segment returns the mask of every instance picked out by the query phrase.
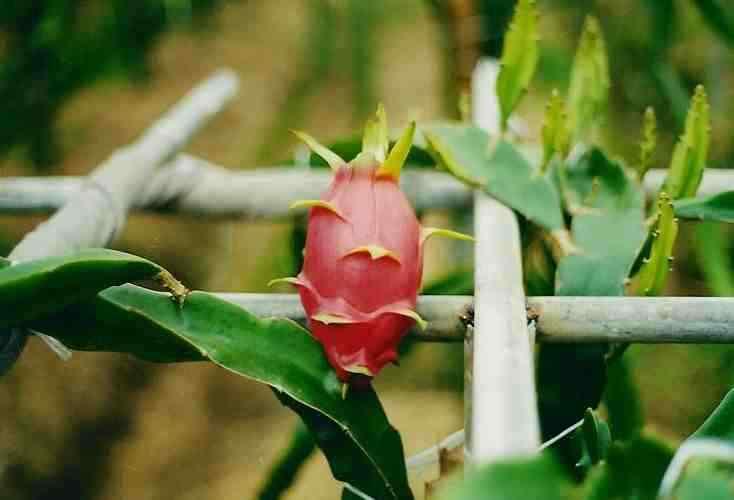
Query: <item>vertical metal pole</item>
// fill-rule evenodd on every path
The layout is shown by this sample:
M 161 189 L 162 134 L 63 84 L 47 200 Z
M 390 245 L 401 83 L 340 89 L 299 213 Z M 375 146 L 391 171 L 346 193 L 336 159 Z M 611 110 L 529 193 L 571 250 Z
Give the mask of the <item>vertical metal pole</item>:
M 527 327 L 521 263 L 521 251 L 517 219 L 510 209 L 477 190 L 475 194 L 474 211 L 476 246 L 475 271 L 475 311 L 473 332 L 467 337 L 467 374 L 465 427 L 467 432 L 466 452 L 467 462 L 477 464 L 493 460 L 536 454 L 540 443 L 540 437 L 534 376 L 533 349 L 534 337 Z M 473 114 L 475 122 L 491 134 L 497 134 L 498 110 L 495 94 L 495 82 L 498 71 L 497 61 L 485 60 L 478 65 L 473 77 Z

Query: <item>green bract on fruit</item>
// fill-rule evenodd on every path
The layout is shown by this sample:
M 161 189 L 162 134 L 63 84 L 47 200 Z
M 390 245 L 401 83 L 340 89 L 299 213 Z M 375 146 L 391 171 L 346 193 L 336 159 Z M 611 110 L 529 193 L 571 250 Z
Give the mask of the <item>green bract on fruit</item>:
M 348 383 L 374 376 L 389 362 L 397 362 L 397 344 L 415 322 L 425 328 L 425 323 L 415 311 L 418 291 L 421 285 L 423 244 L 427 237 L 436 233 L 466 239 L 472 238 L 454 232 L 421 227 L 412 207 L 399 186 L 399 177 L 412 143 L 415 126 L 412 122 L 389 153 L 386 117 L 381 106 L 375 117 L 367 122 L 363 142 L 363 151 L 348 163 L 304 133 L 296 133 L 316 153 L 326 160 L 334 171 L 333 181 L 322 199 L 296 201 L 295 207 L 310 207 L 304 265 L 298 277 L 283 279 L 298 287 L 312 333 L 324 347 L 327 358 L 341 380 Z

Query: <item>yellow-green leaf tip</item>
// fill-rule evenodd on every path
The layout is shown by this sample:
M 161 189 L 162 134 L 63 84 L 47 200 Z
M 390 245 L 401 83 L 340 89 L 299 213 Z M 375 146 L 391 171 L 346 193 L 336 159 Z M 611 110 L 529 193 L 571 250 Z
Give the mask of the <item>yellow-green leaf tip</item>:
M 541 165 L 541 172 L 545 171 L 548 165 L 555 154 L 559 154 L 561 159 L 565 159 L 569 152 L 570 146 L 569 142 L 570 140 L 567 121 L 567 115 L 564 102 L 557 89 L 553 89 L 550 100 L 547 104 L 541 133 L 543 146 L 543 159 Z
M 704 88 L 701 85 L 697 86 L 688 111 L 685 124 L 685 129 L 674 149 L 668 176 L 665 181 L 664 188 L 674 200 L 695 196 L 702 179 L 709 148 L 710 138 L 710 126 L 709 105 Z
M 399 179 L 402 169 L 406 161 L 413 143 L 416 126 L 416 122 L 412 120 L 401 136 L 397 143 L 393 147 L 388 156 L 377 172 L 377 176 L 391 177 L 396 180 Z
M 597 19 L 592 16 L 587 16 L 575 56 L 571 72 L 568 96 L 569 128 L 573 136 L 574 141 L 586 141 L 593 138 L 595 127 L 604 117 L 609 94 L 610 80 L 607 53 L 602 31 Z
M 433 236 L 437 236 L 446 237 L 459 240 L 468 241 L 474 242 L 475 240 L 472 236 L 468 235 L 458 232 L 446 229 L 437 228 L 429 227 L 424 227 L 421 231 L 421 242 L 425 242 L 429 238 Z
M 372 153 L 376 160 L 381 163 L 385 161 L 389 145 L 387 121 L 386 113 L 383 105 L 379 103 L 375 116 L 367 120 L 364 131 L 362 151 Z
M 519 0 L 516 5 L 514 14 L 506 34 L 500 62 L 500 71 L 496 83 L 496 92 L 500 108 L 500 123 L 502 131 L 506 130 L 508 120 L 512 112 L 526 91 L 534 75 L 539 57 L 537 25 L 538 17 L 534 0 Z
M 308 134 L 304 132 L 295 130 L 291 130 L 291 132 L 309 147 L 313 153 L 317 154 L 320 157 L 335 171 L 347 163 L 338 155 L 325 146 L 319 143 L 318 141 Z
M 663 292 L 673 258 L 672 254 L 678 230 L 678 224 L 670 198 L 665 192 L 661 192 L 658 198 L 656 221 L 651 233 L 653 238 L 648 259 L 644 260 L 638 276 L 638 293 L 642 295 L 653 296 L 659 295 Z

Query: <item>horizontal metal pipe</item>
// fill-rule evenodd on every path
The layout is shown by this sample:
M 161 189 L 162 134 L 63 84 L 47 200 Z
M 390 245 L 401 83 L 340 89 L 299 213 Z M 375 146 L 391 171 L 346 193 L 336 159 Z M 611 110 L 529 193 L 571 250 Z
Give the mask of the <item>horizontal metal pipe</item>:
M 326 169 L 308 169 L 293 167 L 276 167 L 239 171 L 224 168 L 188 155 L 180 155 L 155 171 L 134 202 L 135 209 L 215 217 L 274 218 L 288 216 L 290 204 L 295 200 L 317 198 L 325 191 L 332 174 Z M 85 186 L 86 179 L 81 177 L 0 177 L 0 213 L 49 213 L 61 207 Z M 439 170 L 407 170 L 401 178 L 402 187 L 417 209 L 467 208 L 471 205 L 472 193 L 465 185 Z M 734 189 L 734 173 L 730 170 L 708 170 L 705 175 L 698 194 L 707 195 Z M 666 170 L 653 170 L 646 175 L 644 186 L 650 196 L 658 190 L 666 174 Z
M 415 329 L 414 333 L 420 340 L 444 342 L 451 341 L 463 341 L 465 328 L 461 318 L 469 311 L 473 299 L 469 296 L 421 296 L 418 305 L 418 312 L 428 323 L 428 328 L 423 331 Z M 241 306 L 253 314 L 260 317 L 286 317 L 305 324 L 305 314 L 297 294 L 263 294 L 241 293 L 220 293 L 216 295 L 223 299 Z
M 276 218 L 292 215 L 289 208 L 294 200 L 319 198 L 327 188 L 332 176 L 331 170 L 319 168 L 277 167 L 248 170 L 230 170 L 188 155 L 180 155 L 154 172 L 135 200 L 135 209 L 214 217 Z M 48 213 L 62 206 L 84 186 L 85 178 L 61 177 L 16 177 L 0 178 L 0 213 Z M 417 210 L 470 207 L 471 193 L 467 187 L 452 177 L 437 170 L 407 170 L 401 177 L 401 186 Z
M 734 298 L 696 297 L 663 297 L 655 298 L 633 297 L 534 297 L 528 299 L 530 316 L 537 315 L 537 329 L 540 341 L 567 342 L 594 342 L 598 341 L 648 343 L 734 343 Z
M 734 343 L 734 298 L 680 297 L 649 298 L 635 297 L 527 297 L 528 317 L 536 322 L 537 341 L 546 342 L 568 342 L 579 343 L 600 341 L 642 343 Z M 426 331 L 414 331 L 413 335 L 419 340 L 444 342 L 463 341 L 466 322 L 472 321 L 473 296 L 420 296 L 417 311 L 430 323 Z M 297 294 L 248 294 L 225 293 L 217 295 L 244 308 L 261 317 L 284 316 L 304 323 L 305 319 Z

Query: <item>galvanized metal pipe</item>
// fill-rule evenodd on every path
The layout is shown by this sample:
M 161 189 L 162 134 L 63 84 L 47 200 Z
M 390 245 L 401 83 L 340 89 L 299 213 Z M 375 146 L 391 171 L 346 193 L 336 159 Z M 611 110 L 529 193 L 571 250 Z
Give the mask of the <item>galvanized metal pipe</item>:
M 692 297 L 550 297 L 527 297 L 528 321 L 535 324 L 537 342 L 570 343 L 599 342 L 722 344 L 734 342 L 734 298 Z M 420 315 L 428 321 L 428 329 L 424 331 L 414 329 L 411 333 L 416 340 L 431 342 L 460 342 L 464 340 L 468 325 L 472 324 L 474 298 L 470 296 L 420 296 L 417 308 Z M 219 297 L 241 306 L 259 317 L 287 317 L 303 323 L 305 316 L 297 294 L 219 293 Z
M 211 217 L 276 218 L 290 216 L 289 206 L 293 200 L 318 198 L 326 189 L 331 178 L 330 172 L 323 169 L 308 169 L 292 167 L 273 167 L 248 170 L 231 170 L 183 153 L 152 173 L 149 182 L 137 193 L 132 209 Z M 64 176 L 48 177 L 12 177 L 0 178 L 0 213 L 18 214 L 51 212 L 61 207 L 80 192 L 88 180 L 82 177 Z M 435 209 L 468 209 L 472 201 L 472 191 L 449 175 L 435 170 L 413 170 L 407 169 L 401 177 L 402 188 L 418 210 Z M 734 173 L 730 170 L 710 170 L 705 173 L 698 195 L 707 195 L 734 189 Z M 656 193 L 664 180 L 666 170 L 650 170 L 645 179 L 644 186 L 649 195 Z

